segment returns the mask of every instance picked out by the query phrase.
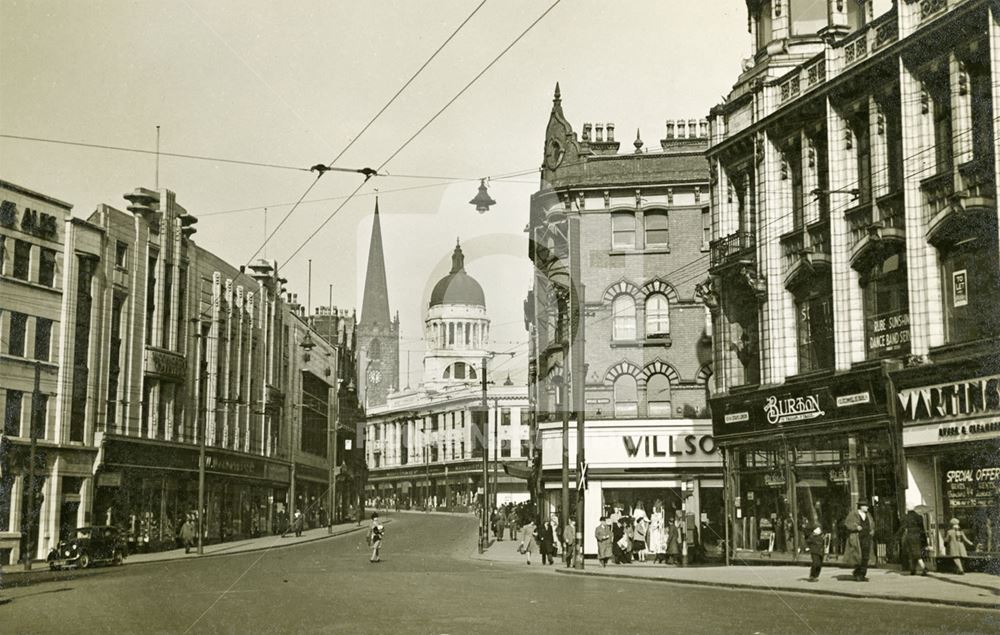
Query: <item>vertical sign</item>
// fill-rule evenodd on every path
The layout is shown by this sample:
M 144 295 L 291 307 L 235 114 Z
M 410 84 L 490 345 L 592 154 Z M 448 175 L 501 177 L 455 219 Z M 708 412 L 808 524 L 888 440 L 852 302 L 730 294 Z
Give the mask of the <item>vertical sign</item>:
M 963 269 L 954 271 L 952 275 L 953 291 L 953 307 L 959 307 L 966 306 L 968 302 L 967 270 Z

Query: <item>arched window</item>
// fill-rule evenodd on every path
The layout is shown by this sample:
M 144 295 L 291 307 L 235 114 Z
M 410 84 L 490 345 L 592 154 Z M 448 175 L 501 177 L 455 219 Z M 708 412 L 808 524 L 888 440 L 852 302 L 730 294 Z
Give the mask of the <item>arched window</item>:
M 447 366 L 449 367 L 446 367 L 443 374 L 443 378 L 448 380 L 451 376 L 451 366 Z
M 638 413 L 638 405 L 637 386 L 635 378 L 631 375 L 623 374 L 616 379 L 614 385 L 614 408 L 616 417 L 636 417 Z
M 467 378 L 470 379 L 475 379 L 478 377 L 477 376 L 474 365 L 467 365 Z
M 659 293 L 654 293 L 647 298 L 645 306 L 646 316 L 646 336 L 657 335 L 664 335 L 669 333 L 669 305 L 667 297 L 663 294 Z
M 669 380 L 664 374 L 655 374 L 648 378 L 646 390 L 648 416 L 652 416 L 669 418 L 671 415 L 671 388 Z
M 614 299 L 612 307 L 613 315 L 613 340 L 634 340 L 636 336 L 636 313 L 635 300 L 629 295 L 623 294 L 618 296 Z

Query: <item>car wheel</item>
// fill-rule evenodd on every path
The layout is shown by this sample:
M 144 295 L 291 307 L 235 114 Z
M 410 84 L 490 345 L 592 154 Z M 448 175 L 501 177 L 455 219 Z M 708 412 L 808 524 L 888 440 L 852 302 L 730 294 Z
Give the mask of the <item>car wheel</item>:
M 114 551 L 112 558 L 112 564 L 115 566 L 119 566 L 123 564 L 124 557 L 120 551 Z
M 91 560 L 89 555 L 85 553 L 80 555 L 78 560 L 78 564 L 81 569 L 89 568 L 91 564 Z

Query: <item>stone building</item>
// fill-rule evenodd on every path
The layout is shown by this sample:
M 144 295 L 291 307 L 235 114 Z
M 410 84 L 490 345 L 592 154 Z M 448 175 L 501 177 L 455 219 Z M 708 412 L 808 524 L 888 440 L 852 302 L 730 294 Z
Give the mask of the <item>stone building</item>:
M 649 513 L 658 501 L 669 515 L 684 509 L 693 524 L 706 517 L 704 542 L 718 543 L 715 529 L 721 530 L 722 488 L 721 463 L 712 443 L 707 409 L 708 381 L 711 376 L 711 328 L 706 309 L 696 296 L 695 285 L 705 277 L 710 234 L 708 169 L 703 154 L 707 144 L 708 124 L 703 120 L 667 120 L 664 138 L 648 149 L 638 130 L 629 150 L 620 154 L 614 124 L 584 123 L 580 137 L 566 119 L 558 84 L 545 136 L 540 190 L 532 195 L 529 225 L 529 255 L 535 267 L 533 287 L 525 304 L 530 339 L 529 388 L 540 447 L 534 467 L 541 480 L 543 509 L 561 506 L 561 419 L 565 412 L 570 420 L 570 472 L 576 480 L 576 414 L 582 406 L 586 426 L 584 442 L 587 466 L 584 545 L 588 554 L 597 550 L 590 528 L 602 514 L 618 509 L 629 512 L 641 502 Z M 667 453 L 671 443 L 691 437 L 696 441 L 692 452 Z M 629 444 L 636 439 L 643 450 L 638 454 Z M 652 454 L 645 447 L 651 438 L 655 441 Z M 574 372 L 573 354 L 581 355 Z M 581 401 L 573 405 L 574 392 Z
M 725 102 L 711 110 L 709 150 L 713 234 L 710 276 L 699 289 L 714 314 L 716 396 L 712 401 L 715 437 L 726 454 L 730 533 L 735 552 L 797 553 L 812 525 L 825 529 L 832 559 L 842 553 L 846 537 L 840 521 L 860 499 L 872 502 L 878 562 L 895 558 L 897 521 L 907 509 L 919 509 L 932 535 L 946 529 L 949 517 L 961 517 L 983 555 L 998 548 L 986 538 L 996 524 L 995 479 L 955 487 L 943 474 L 991 467 L 1000 433 L 986 424 L 996 413 L 997 338 L 1000 326 L 992 307 L 1000 297 L 996 205 L 997 73 L 1000 32 L 996 2 L 965 0 L 914 2 L 747 0 L 754 52 Z

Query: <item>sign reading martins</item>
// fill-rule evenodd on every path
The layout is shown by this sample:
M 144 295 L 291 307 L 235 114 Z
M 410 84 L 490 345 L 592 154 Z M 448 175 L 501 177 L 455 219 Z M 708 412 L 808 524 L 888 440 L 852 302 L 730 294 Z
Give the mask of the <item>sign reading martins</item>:
M 904 389 L 898 392 L 898 400 L 904 424 L 931 420 L 972 417 L 1000 410 L 1000 374 L 941 384 Z

